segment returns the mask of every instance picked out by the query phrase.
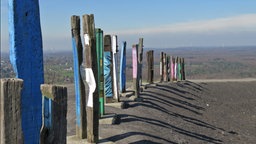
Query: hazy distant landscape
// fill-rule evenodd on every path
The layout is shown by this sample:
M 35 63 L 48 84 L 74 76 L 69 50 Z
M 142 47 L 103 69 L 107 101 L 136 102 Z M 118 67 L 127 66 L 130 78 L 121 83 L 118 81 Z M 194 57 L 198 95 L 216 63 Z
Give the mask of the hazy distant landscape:
M 155 71 L 154 80 L 159 82 L 159 67 L 160 53 L 163 51 L 169 55 L 174 56 L 184 57 L 185 59 L 186 79 L 229 79 L 252 78 L 256 78 L 256 46 L 252 47 L 218 47 L 198 48 L 194 47 L 188 48 L 176 48 L 162 49 L 154 48 L 154 60 L 155 64 L 154 67 Z M 73 56 L 72 52 L 65 52 L 47 53 L 47 51 L 44 55 L 44 63 L 45 83 L 49 83 L 64 84 L 73 83 L 74 80 L 73 75 Z M 12 69 L 11 65 L 9 61 L 9 55 L 6 53 L 2 53 L 1 58 L 1 78 L 10 77 L 14 77 L 14 73 Z M 127 81 L 132 81 L 132 68 L 131 49 L 127 49 L 127 67 L 126 71 L 127 77 Z M 147 77 L 147 69 L 146 52 L 153 49 L 146 48 L 144 49 L 143 64 L 143 80 L 146 81 Z

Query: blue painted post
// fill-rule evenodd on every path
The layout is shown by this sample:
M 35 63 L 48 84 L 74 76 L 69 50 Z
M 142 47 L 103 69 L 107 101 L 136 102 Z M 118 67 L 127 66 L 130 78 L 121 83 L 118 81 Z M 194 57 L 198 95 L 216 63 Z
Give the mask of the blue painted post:
M 111 36 L 109 35 L 105 35 L 104 38 L 104 88 L 106 100 L 106 103 L 112 102 L 113 98 L 113 87 L 112 70 L 113 72 L 112 65 L 112 60 L 111 43 Z
M 21 101 L 22 129 L 24 136 L 24 143 L 29 144 L 34 144 L 39 143 L 40 135 L 40 130 L 42 123 L 42 100 L 40 88 L 40 84 L 44 84 L 43 61 L 42 41 L 40 21 L 39 4 L 38 0 L 9 0 L 9 25 L 10 47 L 10 60 L 16 75 L 16 77 L 24 80 L 22 93 L 21 96 Z
M 82 139 L 86 138 L 87 134 L 87 129 L 86 131 L 87 126 L 86 111 L 86 101 L 85 90 L 85 86 L 83 82 L 80 70 L 80 66 L 82 65 L 83 59 L 83 48 L 80 35 L 80 17 L 78 16 L 72 16 L 71 19 L 71 30 L 72 38 L 73 52 L 74 72 L 75 93 L 76 97 L 76 136 Z
M 122 44 L 121 56 L 120 69 L 120 80 L 119 78 L 120 82 L 120 92 L 122 93 L 126 91 L 126 42 L 125 40 Z

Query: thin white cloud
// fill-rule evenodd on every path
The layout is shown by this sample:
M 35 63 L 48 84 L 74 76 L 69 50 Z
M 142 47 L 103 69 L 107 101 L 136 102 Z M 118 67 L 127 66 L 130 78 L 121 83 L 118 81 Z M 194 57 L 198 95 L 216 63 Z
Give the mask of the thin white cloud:
M 237 31 L 242 30 L 252 30 L 256 31 L 256 14 L 247 14 L 245 15 L 241 15 L 232 17 L 207 20 L 191 22 L 179 23 L 166 25 L 154 27 L 137 29 L 133 29 L 120 31 L 116 32 L 117 34 L 122 35 L 131 35 L 138 34 L 142 35 L 147 34 L 168 33 L 174 33 L 195 32 L 199 32 L 216 31 L 233 30 Z

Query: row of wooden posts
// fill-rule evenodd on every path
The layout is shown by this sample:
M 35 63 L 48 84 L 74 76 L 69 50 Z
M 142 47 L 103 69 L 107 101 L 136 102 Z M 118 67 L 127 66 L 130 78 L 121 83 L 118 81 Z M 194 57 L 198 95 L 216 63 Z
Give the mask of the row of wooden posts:
M 175 58 L 175 57 L 165 54 L 167 53 L 161 52 L 160 59 L 160 82 L 175 81 L 181 80 L 185 80 L 185 63 L 184 58 L 178 57 Z
M 10 57 L 17 79 L 1 79 L 0 114 L 0 144 L 15 143 L 66 143 L 67 122 L 66 118 L 67 112 L 67 88 L 62 86 L 44 84 L 43 67 L 43 59 L 42 42 L 40 24 L 40 17 L 32 17 L 39 14 L 39 7 L 38 3 L 22 2 L 11 1 L 10 6 L 10 19 L 9 23 L 10 27 Z M 71 16 L 71 30 L 73 51 L 74 63 L 75 93 L 76 97 L 76 136 L 81 139 L 87 138 L 88 143 L 96 143 L 99 139 L 99 118 L 104 115 L 104 107 L 105 103 L 120 102 L 119 93 L 125 92 L 126 88 L 126 42 L 122 43 L 120 63 L 119 86 L 118 90 L 116 62 L 118 58 L 117 55 L 118 49 L 117 40 L 117 36 L 103 35 L 102 29 L 95 29 L 94 19 L 94 15 L 83 15 L 83 46 L 80 34 L 80 16 Z M 139 38 L 139 43 L 132 46 L 133 70 L 133 84 L 135 100 L 139 100 L 140 88 L 142 81 L 143 40 L 143 38 Z M 153 84 L 154 66 L 154 56 L 153 51 L 147 51 L 148 69 L 148 82 Z M 83 63 L 86 75 L 84 83 L 80 70 Z M 27 19 L 23 19 L 23 14 L 28 7 L 33 14 L 26 14 Z M 181 65 L 178 74 L 185 70 Z M 163 72 L 168 70 L 167 66 L 163 65 Z M 168 77 L 163 74 L 163 81 Z M 33 27 L 27 25 L 27 23 L 32 23 Z M 167 62 L 161 60 L 162 65 Z M 179 80 L 177 76 L 172 80 Z M 22 21 L 16 24 L 15 21 Z M 184 79 L 186 77 L 180 76 Z
M 126 88 L 126 41 L 122 42 L 120 62 L 119 85 L 119 90 L 118 87 L 118 74 L 117 70 L 118 52 L 117 35 L 103 35 L 103 30 L 99 28 L 94 28 L 94 15 L 83 15 L 83 27 L 84 49 L 84 55 L 83 52 L 83 48 L 80 35 L 80 16 L 71 16 L 71 27 L 73 46 L 74 70 L 75 85 L 76 105 L 76 135 L 81 139 L 87 138 L 88 142 L 96 142 L 98 139 L 98 132 L 99 118 L 105 114 L 105 103 L 111 103 L 120 102 L 119 93 L 125 92 Z M 139 89 L 142 82 L 141 78 L 143 49 L 143 38 L 139 38 L 139 44 L 133 46 L 133 79 L 135 95 L 135 99 L 139 97 Z M 83 81 L 80 70 L 83 62 L 83 57 L 85 58 L 84 63 L 86 76 L 85 77 L 86 85 Z M 89 93 L 87 96 L 85 89 L 87 83 Z

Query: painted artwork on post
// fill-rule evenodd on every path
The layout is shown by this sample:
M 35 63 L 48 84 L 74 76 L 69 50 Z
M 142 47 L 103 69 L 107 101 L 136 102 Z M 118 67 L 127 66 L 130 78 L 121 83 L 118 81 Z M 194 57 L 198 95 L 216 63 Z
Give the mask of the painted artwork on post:
M 137 57 L 137 53 L 136 46 L 133 46 L 132 51 L 133 67 L 133 78 L 137 78 L 137 60 L 138 62 Z
M 104 52 L 104 84 L 105 96 L 108 98 L 112 98 L 113 96 L 112 82 L 111 67 L 111 53 L 110 51 L 108 52 Z

